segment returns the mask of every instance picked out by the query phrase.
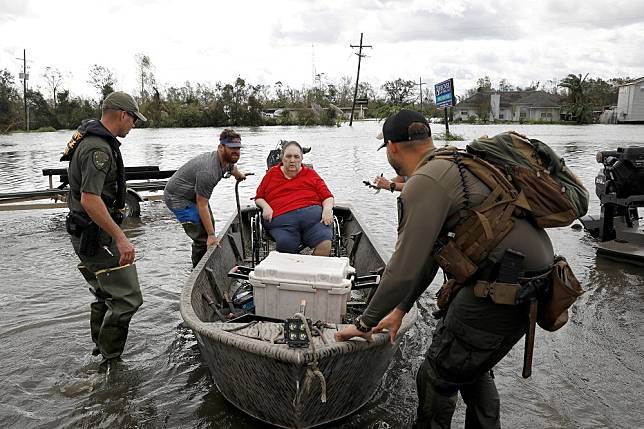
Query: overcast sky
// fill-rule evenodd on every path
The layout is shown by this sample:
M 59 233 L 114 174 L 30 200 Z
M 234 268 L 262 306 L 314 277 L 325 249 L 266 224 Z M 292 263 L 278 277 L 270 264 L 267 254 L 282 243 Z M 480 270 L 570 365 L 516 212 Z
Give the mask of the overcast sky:
M 542 82 L 580 73 L 603 78 L 644 76 L 644 0 L 495 1 L 369 0 L 208 1 L 120 0 L 0 0 L 0 69 L 7 69 L 16 76 L 21 70 L 23 48 L 27 51 L 31 87 L 47 88 L 41 74 L 48 65 L 68 74 L 65 85 L 73 94 L 96 97 L 95 91 L 87 84 L 89 68 L 96 63 L 114 71 L 118 81 L 117 90 L 136 91 L 136 53 L 149 55 L 161 87 L 182 85 L 185 81 L 206 83 L 231 82 L 239 76 L 251 83 L 274 84 L 277 80 L 296 88 L 313 83 L 313 70 L 322 74 L 323 83 L 336 83 L 345 75 L 355 79 L 357 57 L 349 44 L 357 45 L 362 31 L 365 44 L 373 46 L 362 61 L 361 80 L 377 86 L 399 77 L 433 84 L 450 77 L 454 78 L 457 95 L 476 85 L 476 79 L 487 74 L 495 87 L 503 77 L 513 85 L 525 86 L 534 81 Z

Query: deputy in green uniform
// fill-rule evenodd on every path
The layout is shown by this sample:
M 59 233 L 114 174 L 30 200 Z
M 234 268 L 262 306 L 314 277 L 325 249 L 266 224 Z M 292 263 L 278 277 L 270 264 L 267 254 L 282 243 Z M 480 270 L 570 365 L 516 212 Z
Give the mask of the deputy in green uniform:
M 91 311 L 90 318 L 91 338 L 95 345 L 92 354 L 103 356 L 104 362 L 120 359 L 125 346 L 131 318 L 143 302 L 135 264 L 135 249 L 119 226 L 123 218 L 126 190 L 124 166 L 117 137 L 125 138 L 138 120 L 146 121 L 133 97 L 123 92 L 113 92 L 106 97 L 102 105 L 102 119 L 84 121 L 68 143 L 61 161 L 70 161 L 68 170 L 70 189 L 69 206 L 70 212 L 67 218 L 67 230 L 71 237 L 72 245 L 81 262 L 78 267 L 90 286 L 90 292 L 97 298 L 90 306 Z
M 476 296 L 473 285 L 479 280 L 492 281 L 507 250 L 512 248 L 512 254 L 523 254 L 522 269 L 524 273 L 543 273 L 549 271 L 554 259 L 552 245 L 545 231 L 532 225 L 527 219 L 513 217 L 514 227 L 490 254 L 488 267 L 493 268 L 479 272 L 458 292 L 436 327 L 431 345 L 417 374 L 418 404 L 416 428 L 449 428 L 459 391 L 467 407 L 465 427 L 500 428 L 499 409 L 499 396 L 494 383 L 492 369 L 525 333 L 527 325 L 525 305 L 501 305 L 493 303 L 489 297 Z M 468 170 L 449 160 L 432 158 L 435 151 L 429 125 L 420 113 L 404 109 L 386 119 L 383 126 L 384 144 L 389 162 L 400 176 L 410 176 L 399 198 L 399 217 L 398 238 L 394 252 L 383 274 L 381 282 L 371 302 L 356 323 L 336 333 L 336 341 L 345 341 L 356 336 L 367 337 L 388 328 L 393 343 L 403 317 L 429 285 L 439 269 L 435 257 L 435 244 L 451 226 L 447 224 L 461 209 L 476 207 L 490 195 L 490 189 Z

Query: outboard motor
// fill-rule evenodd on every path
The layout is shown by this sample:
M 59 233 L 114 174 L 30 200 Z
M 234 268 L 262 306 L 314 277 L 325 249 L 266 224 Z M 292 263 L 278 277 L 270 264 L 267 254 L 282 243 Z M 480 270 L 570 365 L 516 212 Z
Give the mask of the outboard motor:
M 644 195 L 644 147 L 630 147 L 625 149 L 619 148 L 615 151 L 602 151 L 597 153 L 597 161 L 603 164 L 604 168 L 600 171 L 596 179 L 596 192 L 601 201 L 603 195 L 611 194 L 615 194 L 617 198 L 626 198 L 633 195 Z
M 591 215 L 585 217 L 580 220 L 592 236 L 597 238 L 602 242 L 619 238 L 629 241 L 627 237 L 617 237 L 615 226 L 615 218 L 623 220 L 624 228 L 636 231 L 639 224 L 638 207 L 644 207 L 644 147 L 629 147 L 627 148 L 619 148 L 614 151 L 599 151 L 596 156 L 597 162 L 603 165 L 595 180 L 596 193 L 601 203 L 601 215 L 599 219 Z

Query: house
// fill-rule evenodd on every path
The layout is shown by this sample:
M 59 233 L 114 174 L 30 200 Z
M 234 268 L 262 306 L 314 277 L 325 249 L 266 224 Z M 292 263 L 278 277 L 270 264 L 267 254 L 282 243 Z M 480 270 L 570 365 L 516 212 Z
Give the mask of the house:
M 644 123 L 644 77 L 641 77 L 619 87 L 618 94 L 618 100 L 616 112 L 617 120 L 618 123 Z
M 542 91 L 481 91 L 454 106 L 454 119 L 467 120 L 472 117 L 479 118 L 487 117 L 490 121 L 498 120 L 505 121 L 558 121 L 560 117 L 561 104 L 559 96 Z

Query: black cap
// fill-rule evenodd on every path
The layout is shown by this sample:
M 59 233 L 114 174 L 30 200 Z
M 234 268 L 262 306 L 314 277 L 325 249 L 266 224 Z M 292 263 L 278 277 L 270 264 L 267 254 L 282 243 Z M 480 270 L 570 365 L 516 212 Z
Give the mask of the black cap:
M 378 149 L 385 147 L 388 141 L 395 143 L 405 142 L 415 140 L 423 140 L 431 137 L 431 130 L 428 122 L 424 116 L 418 112 L 407 109 L 401 109 L 400 111 L 388 117 L 383 125 L 382 131 L 383 143 Z M 425 125 L 426 129 L 423 126 L 421 130 L 415 130 L 415 132 L 410 132 L 410 126 L 414 123 L 421 123 Z

